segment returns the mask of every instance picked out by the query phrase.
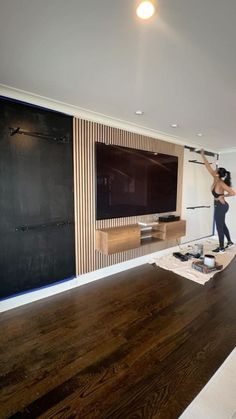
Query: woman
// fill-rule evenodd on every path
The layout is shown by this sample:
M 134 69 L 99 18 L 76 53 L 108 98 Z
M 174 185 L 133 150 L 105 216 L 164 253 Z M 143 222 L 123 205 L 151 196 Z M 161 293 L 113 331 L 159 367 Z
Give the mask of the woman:
M 228 203 L 225 201 L 225 197 L 233 196 L 236 194 L 231 185 L 231 177 L 230 172 L 226 171 L 223 167 L 216 170 L 213 170 L 204 153 L 204 150 L 201 150 L 201 155 L 204 163 L 207 169 L 214 179 L 213 184 L 211 190 L 214 197 L 215 207 L 215 219 L 219 240 L 219 247 L 213 250 L 213 252 L 224 252 L 226 248 L 230 247 L 234 245 L 231 239 L 229 231 L 225 223 L 225 217 L 229 207 Z M 224 247 L 224 236 L 226 236 L 228 242 L 227 243 L 226 247 Z

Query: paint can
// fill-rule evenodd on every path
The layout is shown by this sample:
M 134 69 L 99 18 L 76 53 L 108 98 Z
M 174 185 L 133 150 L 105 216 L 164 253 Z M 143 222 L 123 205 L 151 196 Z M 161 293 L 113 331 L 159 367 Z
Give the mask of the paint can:
M 204 257 L 204 265 L 210 268 L 214 268 L 216 263 L 215 258 L 213 255 L 206 254 Z

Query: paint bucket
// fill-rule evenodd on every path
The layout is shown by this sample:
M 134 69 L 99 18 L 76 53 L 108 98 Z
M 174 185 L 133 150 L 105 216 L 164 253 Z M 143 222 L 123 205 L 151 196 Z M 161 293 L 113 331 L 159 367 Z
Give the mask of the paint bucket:
M 212 255 L 205 255 L 204 258 L 204 265 L 210 268 L 214 268 L 215 266 L 216 260 L 215 262 L 215 257 Z

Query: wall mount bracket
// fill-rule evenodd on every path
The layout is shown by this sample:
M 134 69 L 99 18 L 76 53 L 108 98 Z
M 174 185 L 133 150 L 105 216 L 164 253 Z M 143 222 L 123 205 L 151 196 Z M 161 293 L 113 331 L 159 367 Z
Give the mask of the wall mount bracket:
M 9 127 L 9 133 L 11 137 L 15 135 L 21 135 L 33 137 L 46 140 L 53 141 L 59 144 L 65 144 L 69 143 L 69 139 L 68 135 L 63 136 L 59 136 L 59 137 L 48 134 L 30 131 L 24 130 L 19 127 L 15 128 L 11 127 Z
M 25 225 L 19 226 L 15 228 L 15 232 L 27 232 L 32 230 L 43 229 L 51 227 L 62 227 L 75 224 L 74 223 L 74 221 L 68 220 L 64 221 L 58 221 L 49 223 L 45 223 L 36 225 Z
M 191 210 L 203 208 L 211 208 L 211 206 L 194 206 L 190 207 L 186 207 L 186 209 L 191 209 Z

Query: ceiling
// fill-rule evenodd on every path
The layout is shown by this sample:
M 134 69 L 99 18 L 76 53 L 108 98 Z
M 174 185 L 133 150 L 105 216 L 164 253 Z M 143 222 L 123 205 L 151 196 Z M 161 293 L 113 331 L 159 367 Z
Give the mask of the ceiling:
M 176 136 L 186 142 L 202 145 L 217 151 L 236 147 L 236 50 L 235 46 L 236 34 L 236 0 L 158 0 L 158 14 L 149 22 L 139 21 L 135 14 L 136 0 L 17 0 L 0 0 L 0 83 L 126 121 L 164 133 Z M 144 110 L 144 116 L 135 116 L 136 109 Z M 179 124 L 178 128 L 170 128 L 171 123 Z M 200 138 L 196 136 L 198 132 L 205 134 Z

